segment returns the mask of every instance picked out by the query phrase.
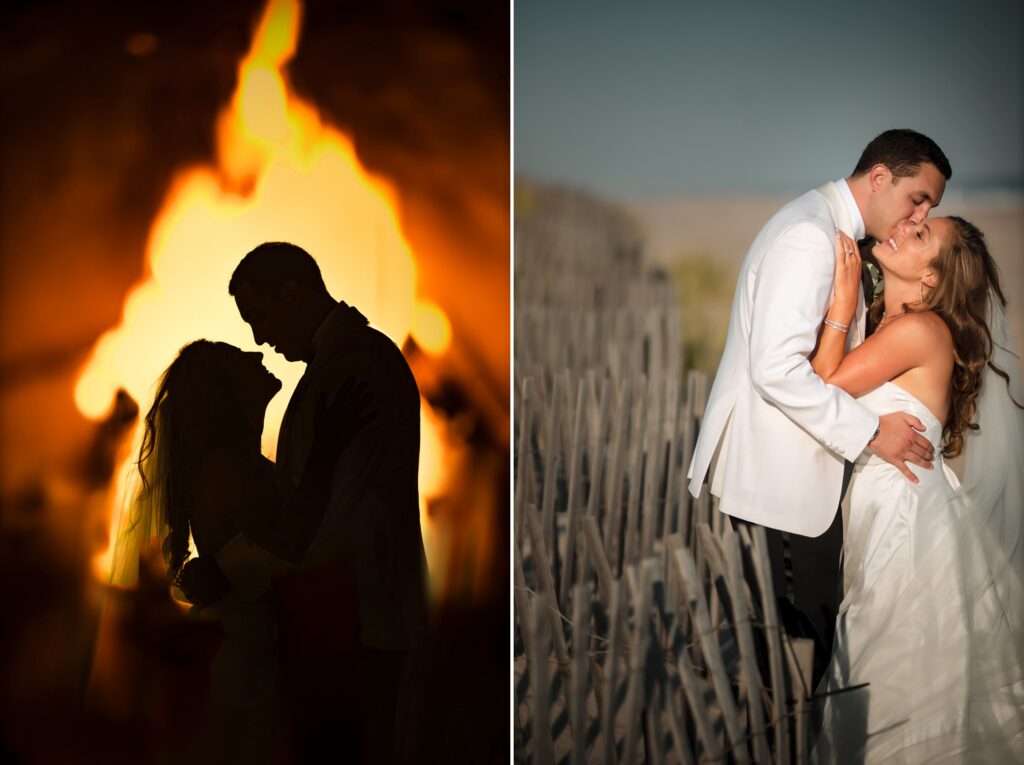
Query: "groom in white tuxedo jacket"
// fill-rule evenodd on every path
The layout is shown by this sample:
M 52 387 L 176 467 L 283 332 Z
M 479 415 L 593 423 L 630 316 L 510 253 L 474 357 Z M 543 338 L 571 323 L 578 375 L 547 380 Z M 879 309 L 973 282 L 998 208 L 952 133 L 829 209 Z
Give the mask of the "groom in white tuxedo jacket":
M 940 200 L 951 172 L 948 161 L 935 142 L 911 130 L 889 130 L 868 144 L 851 176 L 810 191 L 782 208 L 761 230 L 743 262 L 733 303 L 725 349 L 709 398 L 689 472 L 691 494 L 698 497 L 708 482 L 721 511 L 741 521 L 767 526 L 776 594 L 787 598 L 814 628 L 818 658 L 828 660 L 838 600 L 842 535 L 841 513 L 837 511 L 851 472 L 850 464 L 867 447 L 916 481 L 906 462 L 930 468 L 933 447 L 917 431 L 925 430 L 918 418 L 900 412 L 877 417 L 840 389 L 827 384 L 813 372 L 810 361 L 832 293 L 837 233 L 841 229 L 856 240 L 869 236 L 884 242 L 892 239 L 898 224 L 906 219 L 918 224 Z M 848 329 L 849 349 L 864 340 L 865 306 L 862 294 L 853 324 Z

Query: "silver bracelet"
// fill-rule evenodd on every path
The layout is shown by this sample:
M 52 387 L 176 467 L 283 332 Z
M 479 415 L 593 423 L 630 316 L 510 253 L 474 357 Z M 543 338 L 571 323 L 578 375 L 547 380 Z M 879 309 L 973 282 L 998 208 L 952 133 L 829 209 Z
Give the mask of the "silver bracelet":
M 824 324 L 843 333 L 847 333 L 849 329 L 849 325 L 833 321 L 827 318 L 824 319 Z

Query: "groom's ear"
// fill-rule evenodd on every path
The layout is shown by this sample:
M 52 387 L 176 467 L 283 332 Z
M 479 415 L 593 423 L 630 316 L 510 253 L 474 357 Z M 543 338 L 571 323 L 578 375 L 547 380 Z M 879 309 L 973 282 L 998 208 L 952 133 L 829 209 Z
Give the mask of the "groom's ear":
M 873 166 L 869 172 L 870 184 L 871 190 L 876 192 L 881 190 L 892 183 L 892 174 L 890 170 L 886 165 L 880 163 Z
M 279 293 L 279 299 L 284 302 L 293 304 L 302 300 L 302 291 L 300 285 L 296 282 L 292 280 L 286 280 L 281 286 Z

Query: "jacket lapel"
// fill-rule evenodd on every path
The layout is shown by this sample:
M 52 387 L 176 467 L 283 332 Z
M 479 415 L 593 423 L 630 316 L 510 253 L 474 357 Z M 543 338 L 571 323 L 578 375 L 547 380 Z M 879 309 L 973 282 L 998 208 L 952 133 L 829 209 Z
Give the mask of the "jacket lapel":
M 834 182 L 828 182 L 816 189 L 825 199 L 835 226 L 837 230 L 841 230 L 850 235 L 854 228 L 848 209 L 837 186 Z M 858 292 L 858 302 L 853 321 L 851 324 L 847 347 L 852 348 L 857 346 L 863 341 L 865 334 L 865 298 L 863 288 Z

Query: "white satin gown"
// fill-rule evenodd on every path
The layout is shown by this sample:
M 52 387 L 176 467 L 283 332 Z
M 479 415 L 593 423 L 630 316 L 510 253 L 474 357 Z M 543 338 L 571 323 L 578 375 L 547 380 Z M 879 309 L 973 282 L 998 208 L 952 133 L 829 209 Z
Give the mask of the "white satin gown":
M 1018 615 L 1024 604 L 1007 601 L 1008 593 L 1019 592 L 1019 570 L 1005 562 L 1016 553 L 1002 548 L 1009 543 L 986 527 L 983 513 L 972 507 L 952 470 L 937 456 L 932 471 L 911 467 L 921 482 L 916 485 L 867 449 L 856 462 L 844 543 L 846 593 L 839 610 L 832 662 L 818 689 L 819 695 L 866 683 L 867 687 L 824 697 L 821 709 L 821 730 L 811 758 L 820 763 L 985 763 L 1024 762 L 1024 655 Z M 919 400 L 893 383 L 886 383 L 858 400 L 877 415 L 901 410 L 916 415 L 928 427 L 925 434 L 940 455 L 941 424 Z

